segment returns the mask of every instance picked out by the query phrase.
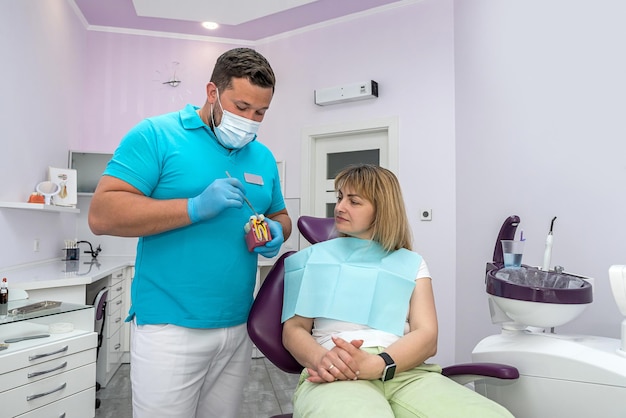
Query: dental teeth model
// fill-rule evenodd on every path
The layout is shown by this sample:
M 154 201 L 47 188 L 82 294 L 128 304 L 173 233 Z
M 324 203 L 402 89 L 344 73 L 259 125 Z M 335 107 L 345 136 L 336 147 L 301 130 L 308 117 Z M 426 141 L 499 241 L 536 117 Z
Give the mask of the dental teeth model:
M 272 237 L 267 223 L 263 214 L 258 215 L 251 215 L 248 223 L 246 223 L 244 227 L 246 243 L 249 251 L 252 251 L 256 247 L 265 245 L 265 243 L 271 241 Z

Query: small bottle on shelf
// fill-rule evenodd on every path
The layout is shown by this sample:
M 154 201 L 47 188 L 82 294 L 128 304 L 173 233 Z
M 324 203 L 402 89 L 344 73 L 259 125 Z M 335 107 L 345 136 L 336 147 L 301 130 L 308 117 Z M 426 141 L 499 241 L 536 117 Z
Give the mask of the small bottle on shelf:
M 2 279 L 0 287 L 0 319 L 6 318 L 8 311 L 9 290 L 6 277 Z

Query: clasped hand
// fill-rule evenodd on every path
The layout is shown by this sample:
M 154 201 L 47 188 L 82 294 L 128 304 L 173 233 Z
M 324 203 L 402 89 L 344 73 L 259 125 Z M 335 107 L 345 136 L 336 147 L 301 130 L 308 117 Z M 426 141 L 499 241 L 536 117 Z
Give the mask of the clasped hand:
M 356 380 L 360 377 L 363 378 L 361 371 L 361 367 L 366 363 L 371 354 L 359 349 L 364 340 L 354 340 L 348 342 L 340 338 L 333 337 L 334 347 L 326 352 L 320 359 L 315 368 L 306 368 L 309 375 L 307 380 L 313 383 L 320 383 L 331 382 L 339 380 Z
M 201 193 L 196 197 L 188 199 L 187 210 L 192 223 L 210 219 L 218 215 L 223 211 L 229 208 L 240 208 L 243 206 L 245 191 L 243 184 L 237 178 L 221 178 L 214 181 Z
M 283 230 L 280 222 L 274 221 L 268 218 L 265 218 L 265 223 L 266 221 L 272 238 L 273 239 L 265 244 L 265 245 L 254 248 L 254 252 L 262 255 L 267 258 L 271 258 L 277 255 L 284 240 Z

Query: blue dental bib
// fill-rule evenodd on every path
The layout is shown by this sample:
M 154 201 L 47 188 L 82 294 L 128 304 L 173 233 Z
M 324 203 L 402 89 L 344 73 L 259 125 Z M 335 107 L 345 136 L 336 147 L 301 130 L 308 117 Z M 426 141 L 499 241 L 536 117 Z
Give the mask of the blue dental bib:
M 285 273 L 284 300 L 282 318 L 283 322 L 295 315 L 311 318 L 321 317 L 366 325 L 372 328 L 402 336 L 407 316 L 410 298 L 415 285 L 415 281 L 422 259 L 417 253 L 404 249 L 391 252 L 387 252 L 375 241 L 349 237 L 341 237 L 313 245 L 285 259 Z

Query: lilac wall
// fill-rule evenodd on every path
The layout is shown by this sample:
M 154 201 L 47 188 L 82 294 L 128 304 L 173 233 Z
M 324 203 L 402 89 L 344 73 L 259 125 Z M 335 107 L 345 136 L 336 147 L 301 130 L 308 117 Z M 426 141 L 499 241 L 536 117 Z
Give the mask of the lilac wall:
M 34 0 L 0 2 L 0 50 L 3 56 L 0 68 L 0 78 L 3 82 L 0 98 L 0 118 L 2 151 L 0 155 L 0 172 L 3 180 L 0 189 L 0 201 L 26 202 L 37 183 L 47 179 L 47 166 L 67 167 L 68 149 L 77 145 L 83 114 L 81 86 L 84 78 L 85 31 L 66 1 L 58 0 L 41 2 Z M 75 215 L 8 209 L 0 209 L 0 267 L 51 258 L 59 256 L 64 239 L 75 237 Z M 33 252 L 33 241 L 40 238 L 40 252 Z
M 463 359 L 481 337 L 495 332 L 498 328 L 489 324 L 489 313 L 482 285 L 485 261 L 491 258 L 495 239 L 501 224 L 508 215 L 518 214 L 526 239 L 524 262 L 540 266 L 551 219 L 556 216 L 552 265 L 562 265 L 568 271 L 595 278 L 594 301 L 579 318 L 557 329 L 556 333 L 579 333 L 619 338 L 622 316 L 617 309 L 609 287 L 608 270 L 611 264 L 626 264 L 625 244 L 626 226 L 622 221 L 626 198 L 624 192 L 626 141 L 624 110 L 626 60 L 622 52 L 626 35 L 623 18 L 626 13 L 626 3 L 607 0 L 588 2 L 553 1 L 533 2 L 507 2 L 488 0 L 455 1 L 456 67 L 457 238 L 457 294 L 459 298 L 457 306 L 457 359 Z
M 215 59 L 223 52 L 238 45 L 226 45 L 200 41 L 88 31 L 86 35 L 89 46 L 86 59 L 88 77 L 84 89 L 85 94 L 84 131 L 81 141 L 81 150 L 112 152 L 128 130 L 143 118 L 180 109 L 187 103 L 202 105 L 205 99 L 205 87 L 210 77 Z M 183 82 L 176 88 L 161 84 L 170 79 L 169 73 L 174 66 L 172 62 L 179 62 L 176 75 Z

